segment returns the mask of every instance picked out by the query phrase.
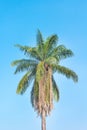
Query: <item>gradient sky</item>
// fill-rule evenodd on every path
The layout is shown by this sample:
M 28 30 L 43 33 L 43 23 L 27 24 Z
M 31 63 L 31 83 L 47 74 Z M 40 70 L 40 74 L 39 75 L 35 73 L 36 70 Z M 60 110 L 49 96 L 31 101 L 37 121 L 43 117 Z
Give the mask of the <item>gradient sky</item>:
M 74 84 L 72 80 L 67 80 L 65 76 L 60 75 L 54 76 L 58 84 L 60 93 L 60 100 L 58 103 L 54 103 L 54 109 L 49 117 L 47 117 L 47 130 L 87 130 L 87 84 L 86 86 L 87 74 L 87 1 L 85 0 L 42 0 L 44 1 L 38 0 L 13 0 L 15 1 L 9 0 L 0 0 L 0 61 L 1 59 L 0 66 L 0 123 L 0 130 L 41 130 L 41 120 L 34 111 L 31 105 L 30 100 L 30 96 L 31 86 L 23 96 L 16 94 L 17 85 L 19 81 L 23 74 L 14 75 L 15 68 L 10 67 L 11 62 L 16 59 L 20 59 L 24 57 L 23 53 L 18 49 L 14 47 L 14 44 L 30 45 L 34 46 L 36 42 L 36 35 L 38 27 L 42 33 L 44 38 L 54 33 L 58 35 L 59 39 L 59 44 L 64 44 L 66 47 L 71 49 L 74 53 L 74 57 L 64 60 L 61 64 L 71 68 L 78 74 L 79 78 L 79 82 Z

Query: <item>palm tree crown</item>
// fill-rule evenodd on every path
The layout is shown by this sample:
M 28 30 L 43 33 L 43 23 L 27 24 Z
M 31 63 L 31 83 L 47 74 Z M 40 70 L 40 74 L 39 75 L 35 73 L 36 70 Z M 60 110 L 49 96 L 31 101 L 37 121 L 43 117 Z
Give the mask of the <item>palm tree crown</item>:
M 49 37 L 45 40 L 44 41 L 41 33 L 38 29 L 37 37 L 36 35 L 37 41 L 37 46 L 35 47 L 23 46 L 18 44 L 16 45 L 20 50 L 24 52 L 25 56 L 26 54 L 28 58 L 26 59 L 16 60 L 12 62 L 12 66 L 17 66 L 15 73 L 26 71 L 25 75 L 23 76 L 18 85 L 17 90 L 16 92 L 19 94 L 23 94 L 30 85 L 30 84 L 33 79 L 33 86 L 31 92 L 31 101 L 32 105 L 41 117 L 44 116 L 42 115 L 46 116 L 49 114 L 53 107 L 53 100 L 54 98 L 57 102 L 59 99 L 59 92 L 58 87 L 55 80 L 53 76 L 55 72 L 56 72 L 60 73 L 64 75 L 68 78 L 72 78 L 74 82 L 76 82 L 78 81 L 78 77 L 76 73 L 68 68 L 60 65 L 60 61 L 66 58 L 73 56 L 73 52 L 69 49 L 68 49 L 63 45 L 57 45 L 58 38 L 55 34 Z

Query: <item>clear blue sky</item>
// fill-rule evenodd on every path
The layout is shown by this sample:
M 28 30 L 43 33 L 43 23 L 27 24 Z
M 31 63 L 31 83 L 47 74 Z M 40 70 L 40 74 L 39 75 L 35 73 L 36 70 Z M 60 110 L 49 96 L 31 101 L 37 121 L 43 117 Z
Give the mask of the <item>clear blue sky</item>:
M 13 60 L 23 58 L 23 53 L 13 46 L 17 43 L 24 45 L 30 45 L 34 46 L 36 41 L 36 34 L 38 27 L 43 34 L 44 38 L 52 34 L 56 33 L 59 37 L 59 44 L 64 44 L 66 47 L 71 49 L 75 53 L 74 57 L 64 60 L 61 64 L 71 68 L 78 74 L 79 78 L 79 82 L 75 84 L 72 80 L 67 80 L 64 76 L 58 75 L 58 77 L 55 76 L 57 82 L 59 87 L 60 93 L 60 102 L 53 104 L 55 105 L 54 109 L 51 114 L 47 119 L 47 130 L 87 130 L 87 87 L 86 83 L 87 77 L 87 1 L 85 0 L 42 0 L 44 1 L 38 0 L 13 0 L 15 1 L 9 0 L 0 0 L 0 62 L 0 102 L 0 130 L 36 130 L 34 129 L 40 130 L 41 126 L 41 122 L 40 119 L 34 111 L 30 103 L 30 96 L 31 86 L 23 96 L 17 95 L 16 92 L 17 85 L 22 75 L 23 74 L 15 75 L 13 73 L 16 68 L 12 68 L 10 64 Z

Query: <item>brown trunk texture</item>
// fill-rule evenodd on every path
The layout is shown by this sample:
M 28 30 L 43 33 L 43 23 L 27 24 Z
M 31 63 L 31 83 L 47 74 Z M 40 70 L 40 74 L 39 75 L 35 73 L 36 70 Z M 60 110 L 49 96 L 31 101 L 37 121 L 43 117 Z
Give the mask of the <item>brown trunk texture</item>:
M 41 119 L 42 117 L 42 130 L 46 130 L 46 119 L 45 110 L 43 108 Z

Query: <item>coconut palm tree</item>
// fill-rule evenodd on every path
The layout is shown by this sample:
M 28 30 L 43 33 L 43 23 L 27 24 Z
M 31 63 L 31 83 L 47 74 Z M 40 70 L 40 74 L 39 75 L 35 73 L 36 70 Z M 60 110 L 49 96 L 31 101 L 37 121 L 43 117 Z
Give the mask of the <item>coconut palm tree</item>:
M 12 62 L 12 66 L 16 66 L 15 74 L 17 74 L 19 72 L 26 72 L 25 74 L 20 81 L 17 88 L 17 94 L 24 94 L 24 93 L 30 85 L 30 84 L 33 80 L 33 84 L 31 92 L 31 103 L 34 108 L 37 112 L 40 117 L 41 117 L 42 123 L 41 128 L 42 126 L 42 130 L 46 130 L 46 116 L 50 114 L 50 113 L 53 108 L 53 100 L 59 101 L 59 92 L 57 84 L 54 78 L 54 76 L 55 72 L 60 73 L 64 75 L 68 78 L 72 78 L 73 81 L 76 82 L 78 81 L 78 77 L 76 73 L 68 68 L 60 65 L 60 61 L 66 58 L 73 56 L 73 52 L 69 49 L 68 49 L 63 45 L 57 45 L 58 37 L 56 34 L 50 36 L 45 40 L 44 41 L 41 33 L 38 29 L 38 32 L 36 38 L 37 39 L 37 43 L 36 47 L 23 46 L 18 44 L 15 46 L 18 47 L 21 51 L 25 52 L 24 53 L 27 57 L 27 59 L 24 59 L 16 60 Z

